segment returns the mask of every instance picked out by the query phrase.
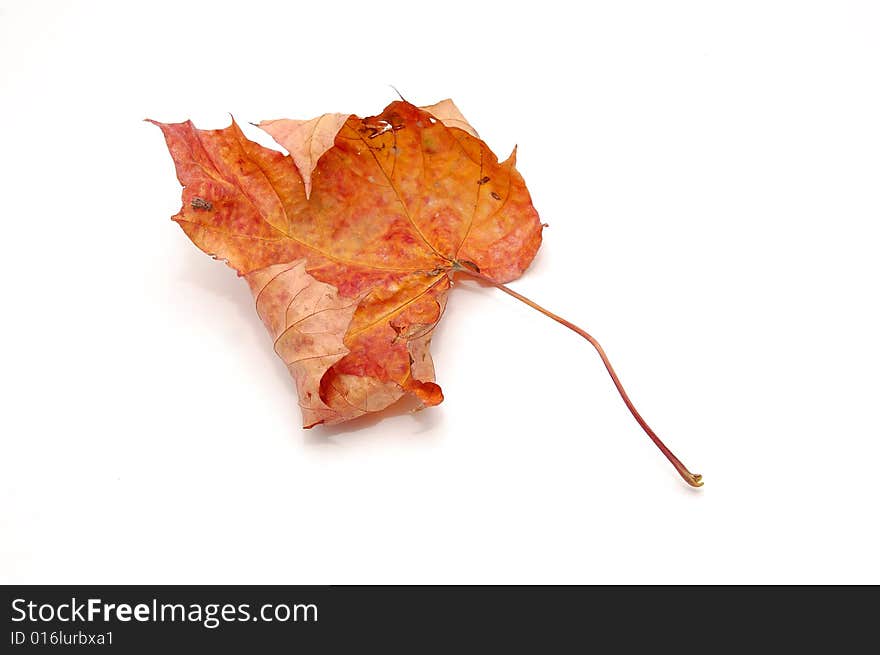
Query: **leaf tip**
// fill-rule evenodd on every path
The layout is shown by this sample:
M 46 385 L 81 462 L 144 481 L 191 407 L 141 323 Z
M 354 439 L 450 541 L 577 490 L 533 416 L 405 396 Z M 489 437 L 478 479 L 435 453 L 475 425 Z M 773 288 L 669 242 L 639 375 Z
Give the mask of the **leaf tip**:
M 518 145 L 514 145 L 513 149 L 508 157 L 502 164 L 504 166 L 510 165 L 511 167 L 515 167 L 517 158 Z

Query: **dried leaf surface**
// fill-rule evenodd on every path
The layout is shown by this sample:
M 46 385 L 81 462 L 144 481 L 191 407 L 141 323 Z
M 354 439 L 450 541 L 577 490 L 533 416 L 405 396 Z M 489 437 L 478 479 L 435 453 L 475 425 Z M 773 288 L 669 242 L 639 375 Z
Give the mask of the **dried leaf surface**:
M 257 125 L 271 135 L 277 142 L 288 150 L 303 179 L 306 198 L 311 196 L 311 175 L 319 160 L 334 144 L 336 136 L 350 115 L 337 113 L 327 113 L 310 120 L 281 119 L 262 121 Z
M 431 336 L 441 316 L 456 265 L 473 265 L 499 283 L 516 279 L 531 262 L 541 242 L 541 225 L 512 155 L 503 163 L 471 132 L 459 126 L 450 127 L 438 116 L 405 102 L 394 102 L 375 118 L 347 117 L 324 153 L 313 160 L 309 144 L 311 194 L 307 196 L 305 172 L 295 160 L 248 140 L 235 123 L 222 130 L 198 130 L 190 122 L 161 125 L 183 189 L 183 208 L 173 218 L 200 249 L 223 260 L 246 277 L 257 299 L 257 308 L 298 386 L 305 426 L 339 422 L 386 407 L 408 392 L 430 406 L 443 400 L 429 352 Z
M 475 138 L 479 138 L 477 131 L 470 125 L 454 102 L 450 99 L 445 99 L 432 105 L 422 107 L 422 109 L 430 113 L 448 127 L 454 127 L 463 130 Z

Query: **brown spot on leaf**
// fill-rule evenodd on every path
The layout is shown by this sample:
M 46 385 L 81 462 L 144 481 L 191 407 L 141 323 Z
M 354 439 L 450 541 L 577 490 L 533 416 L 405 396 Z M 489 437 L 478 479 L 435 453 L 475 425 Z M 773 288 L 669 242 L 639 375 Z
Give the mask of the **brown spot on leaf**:
M 197 196 L 191 199 L 191 206 L 194 210 L 201 211 L 207 211 L 212 209 L 214 207 L 210 201 Z

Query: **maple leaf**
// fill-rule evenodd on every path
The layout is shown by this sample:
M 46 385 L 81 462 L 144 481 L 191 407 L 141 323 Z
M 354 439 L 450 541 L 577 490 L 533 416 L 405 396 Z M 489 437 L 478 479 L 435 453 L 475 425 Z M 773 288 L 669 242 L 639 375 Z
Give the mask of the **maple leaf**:
M 427 107 L 419 108 L 405 101 L 392 102 L 380 115 L 361 119 L 354 115 L 326 114 L 308 121 L 281 119 L 258 124 L 291 153 L 289 157 L 248 140 L 235 122 L 220 130 L 199 130 L 189 121 L 172 125 L 154 122 L 163 132 L 183 188 L 183 207 L 173 218 L 200 249 L 225 262 L 245 277 L 256 299 L 256 308 L 297 385 L 304 427 L 337 423 L 388 407 L 407 393 L 428 407 L 443 400 L 429 352 L 431 336 L 442 315 L 455 275 L 464 274 L 499 288 L 582 335 L 596 347 L 625 402 L 645 430 L 691 485 L 700 484 L 650 430 L 632 406 L 600 346 L 590 335 L 505 286 L 528 267 L 540 246 L 543 227 L 515 163 L 515 151 L 501 163 L 449 99 Z
M 248 140 L 235 122 L 223 130 L 199 130 L 190 123 L 160 124 L 184 188 L 182 209 L 174 218 L 196 245 L 246 276 L 257 299 L 258 310 L 297 383 L 305 426 L 336 423 L 385 408 L 409 392 L 427 406 L 442 401 L 428 350 L 431 334 L 442 313 L 456 263 L 464 260 L 502 282 L 517 278 L 532 260 L 540 244 L 542 227 L 512 156 L 501 163 L 482 141 L 458 127 L 448 127 L 430 112 L 404 102 L 394 102 L 379 116 L 363 119 L 330 115 L 309 121 L 271 121 L 260 124 L 292 152 L 290 158 Z M 464 120 L 449 110 L 448 102 L 441 117 L 461 124 Z M 311 193 L 306 198 L 306 179 L 311 181 Z

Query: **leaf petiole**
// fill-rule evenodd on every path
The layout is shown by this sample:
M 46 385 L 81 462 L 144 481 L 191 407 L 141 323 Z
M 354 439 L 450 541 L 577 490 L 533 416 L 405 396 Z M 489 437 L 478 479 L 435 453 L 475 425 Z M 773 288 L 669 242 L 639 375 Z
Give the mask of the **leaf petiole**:
M 452 271 L 464 273 L 487 284 L 497 288 L 568 328 L 576 333 L 589 342 L 598 353 L 620 396 L 630 412 L 638 423 L 686 482 L 693 487 L 703 486 L 702 475 L 691 473 L 684 465 L 669 449 L 656 434 L 638 412 L 622 385 L 603 348 L 593 336 L 574 324 L 542 307 L 536 303 L 506 286 L 477 271 L 475 266 L 467 266 L 471 263 L 455 262 L 452 267 Z

